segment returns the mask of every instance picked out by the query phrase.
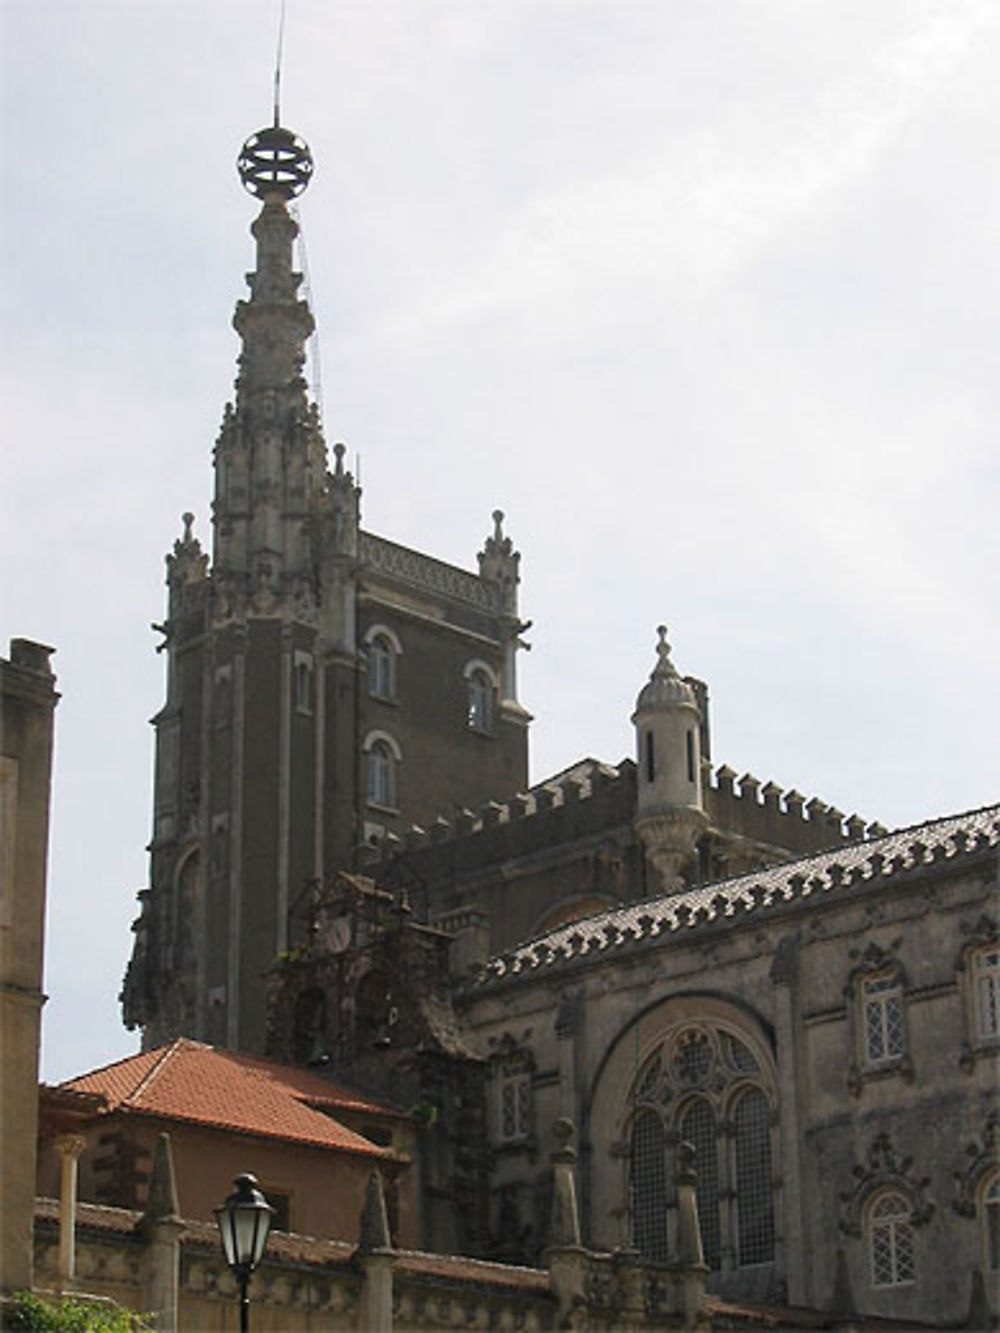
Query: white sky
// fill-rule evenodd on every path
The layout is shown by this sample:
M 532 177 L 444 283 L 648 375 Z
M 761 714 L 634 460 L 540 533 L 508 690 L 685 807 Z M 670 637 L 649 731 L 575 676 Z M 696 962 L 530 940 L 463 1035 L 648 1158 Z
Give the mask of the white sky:
M 470 568 L 498 505 L 523 556 L 522 610 L 536 622 L 522 668 L 522 698 L 532 710 L 535 779 L 588 754 L 615 762 L 631 752 L 629 712 L 654 659 L 655 624 L 667 621 L 678 667 L 707 679 L 713 694 L 713 759 L 895 826 L 997 799 L 998 619 L 997 311 L 1000 306 L 1000 3 L 956 0 L 288 0 L 282 120 L 309 140 L 318 167 L 301 207 L 320 340 L 327 438 L 361 454 L 366 527 Z M 233 162 L 245 136 L 269 121 L 278 0 L 0 0 L 3 100 L 0 632 L 55 644 L 59 686 L 43 1064 L 51 1082 L 136 1049 L 116 1010 L 150 833 L 151 717 L 162 701 L 162 669 L 148 625 L 164 614 L 163 558 L 188 507 L 207 539 L 211 451 L 238 351 L 229 321 L 252 258 L 253 201 L 239 188 Z

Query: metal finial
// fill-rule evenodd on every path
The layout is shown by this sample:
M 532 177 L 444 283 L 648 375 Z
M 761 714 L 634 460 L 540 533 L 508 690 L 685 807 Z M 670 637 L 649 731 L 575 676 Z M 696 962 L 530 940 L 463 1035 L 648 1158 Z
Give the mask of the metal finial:
M 276 124 L 251 135 L 243 146 L 238 159 L 237 166 L 242 183 L 249 192 L 259 198 L 276 197 L 286 201 L 296 197 L 306 189 L 313 171 L 313 163 L 310 151 L 304 140 L 290 131 Z
M 280 85 L 286 6 L 286 0 L 281 0 L 274 77 L 274 85 L 273 126 L 277 129 L 280 125 Z

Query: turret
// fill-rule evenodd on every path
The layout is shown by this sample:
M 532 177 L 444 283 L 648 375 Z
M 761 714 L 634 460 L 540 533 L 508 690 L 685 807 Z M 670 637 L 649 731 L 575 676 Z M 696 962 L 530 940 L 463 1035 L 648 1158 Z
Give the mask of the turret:
M 671 659 L 665 626 L 658 627 L 657 664 L 638 696 L 632 720 L 636 730 L 637 756 L 637 797 L 636 830 L 667 892 L 684 886 L 683 871 L 694 855 L 697 841 L 707 824 L 702 791 L 700 732 L 701 716 L 694 687 L 680 676 Z

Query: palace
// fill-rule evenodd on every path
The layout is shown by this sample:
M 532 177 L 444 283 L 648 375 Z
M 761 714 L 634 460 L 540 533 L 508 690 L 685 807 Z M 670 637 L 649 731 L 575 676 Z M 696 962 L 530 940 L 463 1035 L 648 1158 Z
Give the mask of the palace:
M 302 371 L 313 322 L 292 259 L 297 227 L 287 204 L 307 184 L 312 164 L 302 140 L 276 126 L 251 138 L 240 161 L 244 183 L 259 199 L 255 268 L 233 321 L 242 343 L 236 391 L 216 441 L 211 559 L 188 516 L 167 563 L 166 698 L 158 717 L 151 863 L 123 993 L 125 1023 L 142 1029 L 144 1051 L 180 1037 L 309 1068 L 409 1114 L 421 1181 L 416 1233 L 423 1249 L 536 1264 L 550 1237 L 553 1167 L 567 1120 L 577 1128 L 581 1243 L 667 1265 L 683 1247 L 683 1200 L 693 1162 L 709 1290 L 727 1299 L 953 1324 L 1000 1302 L 1000 1192 L 996 1099 L 1000 1028 L 997 878 L 1000 808 L 983 809 L 896 833 L 713 762 L 708 686 L 678 670 L 662 628 L 651 673 L 634 702 L 635 758 L 614 765 L 588 758 L 546 781 L 528 782 L 529 714 L 517 695 L 520 559 L 498 513 L 471 572 L 364 530 L 358 488 L 336 444 L 332 465 Z M 638 682 L 622 681 L 622 709 Z

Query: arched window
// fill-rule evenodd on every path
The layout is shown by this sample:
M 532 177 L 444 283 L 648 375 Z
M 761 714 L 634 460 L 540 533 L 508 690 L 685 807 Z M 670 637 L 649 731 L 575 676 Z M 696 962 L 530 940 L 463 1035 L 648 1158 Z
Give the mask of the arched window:
M 693 1147 L 699 1220 L 706 1264 L 714 1271 L 773 1263 L 775 1259 L 776 1213 L 772 1139 L 773 1080 L 763 1048 L 752 1049 L 747 1040 L 722 1026 L 685 1021 L 670 1029 L 637 1069 L 627 1099 L 631 1109 L 629 1197 L 634 1245 L 650 1260 L 664 1256 L 669 1212 L 676 1205 L 667 1184 L 675 1175 L 677 1145 L 687 1142 Z
M 750 1088 L 738 1098 L 733 1118 L 734 1134 L 737 1250 L 739 1267 L 771 1262 L 774 1258 L 774 1212 L 772 1176 L 770 1111 L 765 1097 L 759 1089 Z
M 655 1111 L 641 1111 L 633 1123 L 631 1139 L 630 1188 L 633 1244 L 644 1257 L 666 1263 L 668 1258 L 666 1199 L 667 1183 L 666 1176 L 665 1133 L 661 1119 Z
M 395 653 L 391 642 L 386 634 L 380 633 L 371 638 L 368 648 L 368 666 L 369 692 L 372 697 L 383 699 L 391 699 L 395 697 Z
M 870 1261 L 871 1283 L 874 1288 L 896 1287 L 913 1283 L 916 1276 L 914 1231 L 910 1204 L 903 1194 L 895 1191 L 883 1191 L 876 1195 L 868 1207 L 867 1216 L 868 1244 Z
M 471 729 L 483 732 L 490 732 L 493 728 L 494 702 L 494 692 L 493 685 L 484 671 L 477 669 L 468 676 L 468 725 Z
M 383 740 L 375 740 L 368 750 L 368 801 L 372 804 L 384 807 L 392 807 L 394 803 L 394 757 L 387 742 Z
M 699 1097 L 689 1103 L 678 1124 L 679 1140 L 692 1144 L 695 1151 L 694 1165 L 697 1176 L 697 1197 L 699 1218 L 706 1264 L 715 1271 L 721 1266 L 721 1224 L 719 1190 L 718 1153 L 716 1139 L 716 1120 L 711 1106 L 706 1099 Z
M 980 1192 L 980 1205 L 984 1267 L 987 1272 L 994 1273 L 1000 1271 L 1000 1171 L 993 1171 L 986 1179 Z
M 403 757 L 399 745 L 391 734 L 382 730 L 373 730 L 366 735 L 362 744 L 362 750 L 365 756 L 367 778 L 366 787 L 368 804 L 394 812 L 398 801 L 398 770 Z

